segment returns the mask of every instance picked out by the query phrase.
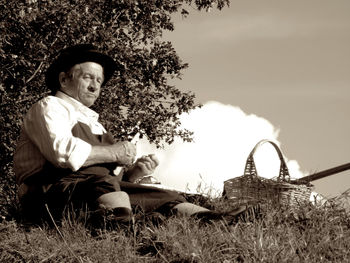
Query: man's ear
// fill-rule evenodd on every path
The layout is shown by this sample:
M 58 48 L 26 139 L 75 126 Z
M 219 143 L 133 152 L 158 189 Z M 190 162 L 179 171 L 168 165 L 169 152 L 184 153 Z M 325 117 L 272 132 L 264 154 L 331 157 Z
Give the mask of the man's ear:
M 59 82 L 61 87 L 66 87 L 68 78 L 67 79 L 67 74 L 64 72 L 60 72 L 59 75 Z

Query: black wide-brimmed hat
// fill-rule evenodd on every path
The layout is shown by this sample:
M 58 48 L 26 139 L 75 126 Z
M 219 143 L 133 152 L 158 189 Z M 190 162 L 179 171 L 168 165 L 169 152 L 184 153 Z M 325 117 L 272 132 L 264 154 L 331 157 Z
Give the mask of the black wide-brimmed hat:
M 59 72 L 66 72 L 72 67 L 77 64 L 88 62 L 94 62 L 99 64 L 103 67 L 104 71 L 104 80 L 103 85 L 110 79 L 115 71 L 118 67 L 117 63 L 115 62 L 113 58 L 107 55 L 100 52 L 94 45 L 90 44 L 77 44 L 79 45 L 72 46 L 62 50 L 56 59 L 52 63 L 49 67 L 46 73 L 45 78 L 46 84 L 49 89 L 53 92 L 57 91 L 60 87 L 59 78 Z

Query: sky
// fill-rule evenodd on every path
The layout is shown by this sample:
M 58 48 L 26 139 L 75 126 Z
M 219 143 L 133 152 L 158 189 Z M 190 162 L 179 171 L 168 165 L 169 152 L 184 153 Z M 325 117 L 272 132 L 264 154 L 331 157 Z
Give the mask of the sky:
M 204 166 L 200 174 L 211 185 L 220 174 L 216 181 L 221 181 L 240 174 L 244 167 L 244 161 L 252 147 L 261 139 L 267 138 L 278 142 L 295 177 L 306 175 L 350 162 L 350 123 L 348 118 L 350 111 L 350 0 L 232 0 L 229 8 L 207 12 L 199 12 L 189 8 L 190 14 L 185 20 L 180 15 L 174 16 L 175 31 L 165 33 L 164 38 L 172 42 L 182 60 L 189 63 L 189 68 L 185 70 L 182 79 L 173 82 L 180 90 L 195 92 L 197 103 L 201 103 L 205 106 L 183 119 L 191 119 L 184 123 L 195 131 L 195 142 L 191 151 L 179 141 L 170 150 L 169 159 L 163 156 L 164 160 L 173 160 L 177 165 L 174 170 L 179 169 L 181 156 L 174 156 L 175 149 L 189 153 L 204 162 L 197 163 L 196 167 Z M 327 196 L 334 196 L 350 188 L 350 170 L 313 182 L 317 191 Z M 203 175 L 203 171 L 217 168 L 223 166 L 221 170 Z M 204 141 L 200 141 L 205 129 L 211 135 Z M 218 156 L 225 156 L 225 165 L 219 164 Z M 162 173 L 170 169 L 169 165 L 160 169 Z M 206 160 L 203 153 L 216 158 Z M 206 167 L 203 163 L 214 163 L 212 168 Z M 275 156 L 266 155 L 270 159 L 276 159 Z M 255 124 L 248 124 L 253 118 Z M 197 169 L 191 172 L 198 174 Z

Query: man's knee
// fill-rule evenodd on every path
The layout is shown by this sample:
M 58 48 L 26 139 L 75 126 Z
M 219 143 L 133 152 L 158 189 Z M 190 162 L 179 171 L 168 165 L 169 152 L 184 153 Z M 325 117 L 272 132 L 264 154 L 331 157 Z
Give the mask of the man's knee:
M 122 191 L 114 191 L 116 192 L 112 192 L 101 195 L 97 200 L 99 207 L 105 209 L 113 209 L 122 207 L 131 209 L 131 206 L 129 197 L 127 193 Z
M 105 212 L 112 212 L 114 219 L 114 220 L 121 221 L 127 221 L 131 219 L 132 215 L 132 211 L 129 197 L 127 193 L 122 191 L 114 191 L 116 192 L 112 192 L 101 195 L 97 200 L 98 205 L 101 210 Z

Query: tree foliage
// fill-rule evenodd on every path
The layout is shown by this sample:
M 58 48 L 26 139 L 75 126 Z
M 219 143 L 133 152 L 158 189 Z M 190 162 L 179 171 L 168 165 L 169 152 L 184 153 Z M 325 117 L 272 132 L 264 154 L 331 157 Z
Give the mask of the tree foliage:
M 33 103 L 50 93 L 44 85 L 44 73 L 59 50 L 74 44 L 83 43 L 92 43 L 111 56 L 122 65 L 120 69 L 104 89 L 94 109 L 99 112 L 105 124 L 117 138 L 122 139 L 138 131 L 152 142 L 158 145 L 163 141 L 170 144 L 176 135 L 187 141 L 191 141 L 191 131 L 179 129 L 180 122 L 177 115 L 197 107 L 194 103 L 194 94 L 182 92 L 167 82 L 172 78 L 180 78 L 182 70 L 188 66 L 178 56 L 171 43 L 161 39 L 164 30 L 174 30 L 171 14 L 179 12 L 184 16 L 188 15 L 186 8 L 194 8 L 200 10 L 207 10 L 213 7 L 220 9 L 229 4 L 229 0 L 81 0 L 24 0 L 20 1 L 0 0 L 0 13 L 2 18 L 0 22 L 0 84 L 1 106 L 0 118 L 1 124 L 1 178 L 11 170 L 11 162 L 23 115 Z

